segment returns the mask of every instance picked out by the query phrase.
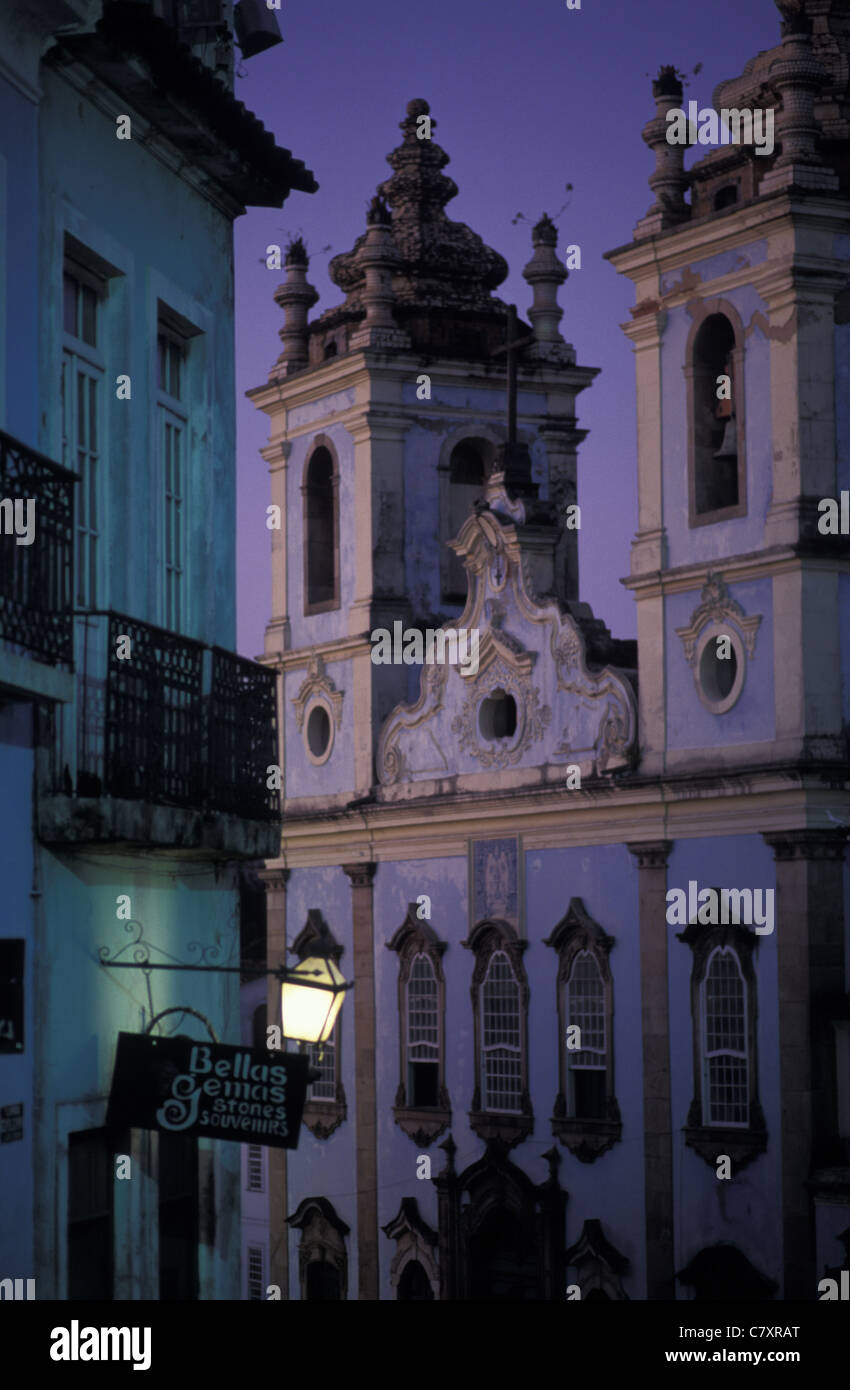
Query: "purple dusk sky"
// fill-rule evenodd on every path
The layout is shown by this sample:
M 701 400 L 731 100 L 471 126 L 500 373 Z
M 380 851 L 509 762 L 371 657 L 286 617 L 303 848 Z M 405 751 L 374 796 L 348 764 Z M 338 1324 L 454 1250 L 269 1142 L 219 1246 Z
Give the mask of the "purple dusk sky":
M 641 139 L 641 128 L 654 113 L 650 82 L 663 62 L 689 73 L 701 61 L 703 70 L 689 81 L 683 97 L 710 107 L 714 85 L 741 72 L 747 59 L 779 42 L 779 16 L 771 0 L 716 0 L 709 6 L 673 0 L 582 0 L 581 10 L 568 10 L 564 0 L 431 0 L 425 5 L 386 0 L 324 5 L 284 0 L 278 16 L 285 43 L 242 63 L 235 94 L 313 172 L 320 186 L 317 194 L 292 193 L 282 209 L 252 209 L 236 223 L 236 334 L 238 438 L 238 648 L 248 657 L 261 654 L 271 598 L 270 534 L 264 526 L 269 490 L 267 467 L 257 450 L 267 442 L 269 420 L 244 398 L 244 391 L 263 382 L 281 349 L 278 333 L 284 318 L 271 295 L 285 274 L 265 269 L 265 246 L 302 231 L 311 255 L 309 278 L 321 295 L 312 318 L 344 297 L 327 276 L 329 256 L 349 249 L 365 227 L 366 207 L 378 184 L 391 172 L 384 156 L 402 140 L 398 126 L 410 98 L 423 97 L 430 102 L 435 139 L 451 157 L 447 170 L 460 189 L 445 211 L 452 220 L 464 222 L 507 259 L 511 274 L 495 293 L 525 316 L 532 295 L 520 272 L 531 256 L 530 225 L 545 210 L 554 216 L 574 184 L 569 207 L 559 220 L 559 254 L 572 242 L 581 246 L 582 265 L 560 290 L 563 336 L 576 347 L 579 364 L 601 367 L 601 375 L 577 400 L 578 424 L 591 432 L 579 452 L 578 495 L 583 517 L 579 543 L 581 596 L 619 637 L 635 636 L 634 600 L 618 581 L 629 573 L 629 550 L 637 519 L 635 391 L 631 345 L 618 326 L 628 320 L 634 288 L 603 259 L 603 253 L 630 240 L 634 226 L 653 200 L 647 181 L 655 160 Z M 529 220 L 511 226 L 518 210 Z

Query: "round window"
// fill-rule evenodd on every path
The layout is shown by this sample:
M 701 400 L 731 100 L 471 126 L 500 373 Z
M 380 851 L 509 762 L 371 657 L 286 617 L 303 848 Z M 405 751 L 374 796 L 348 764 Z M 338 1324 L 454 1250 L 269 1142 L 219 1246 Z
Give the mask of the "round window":
M 514 697 L 506 693 L 504 689 L 498 687 L 492 691 L 488 697 L 483 700 L 479 708 L 479 727 L 482 737 L 487 740 L 503 739 L 512 737 L 516 731 L 517 723 L 517 709 Z
M 332 730 L 331 721 L 326 707 L 320 703 L 316 703 L 313 707 L 308 716 L 306 724 L 306 739 L 308 750 L 314 761 L 325 761 L 330 753 Z
M 703 703 L 715 714 L 725 713 L 735 704 L 740 695 L 743 685 L 745 662 L 742 646 L 738 634 L 729 629 L 710 631 L 700 643 L 697 665 L 697 685 Z

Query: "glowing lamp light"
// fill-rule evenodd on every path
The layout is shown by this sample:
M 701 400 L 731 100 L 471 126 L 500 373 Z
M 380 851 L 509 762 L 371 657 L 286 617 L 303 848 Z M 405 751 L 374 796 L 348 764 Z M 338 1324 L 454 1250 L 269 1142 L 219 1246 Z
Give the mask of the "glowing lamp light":
M 296 967 L 287 970 L 281 986 L 282 1033 L 287 1038 L 320 1044 L 328 1040 L 332 1032 L 346 991 L 351 987 L 345 980 L 332 956 L 333 942 L 325 944 L 319 936 L 306 944 L 303 955 Z

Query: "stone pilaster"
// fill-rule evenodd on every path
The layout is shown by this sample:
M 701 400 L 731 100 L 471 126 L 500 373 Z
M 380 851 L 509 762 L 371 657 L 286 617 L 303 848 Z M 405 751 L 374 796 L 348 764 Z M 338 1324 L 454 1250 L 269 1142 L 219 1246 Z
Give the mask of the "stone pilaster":
M 639 876 L 638 890 L 643 1068 L 644 1171 L 646 1236 L 647 1300 L 674 1299 L 674 1239 L 673 1184 L 667 922 L 666 915 L 667 864 L 672 842 L 665 840 L 627 845 L 638 861 Z
M 363 1300 L 378 1300 L 379 1292 L 377 1193 L 376 1044 L 373 895 L 373 880 L 377 865 L 372 862 L 359 862 L 341 865 L 352 884 L 352 903 L 354 983 L 356 1183 L 358 1262 L 358 1299 Z
M 291 441 L 283 440 L 265 447 L 261 452 L 269 467 L 271 502 L 278 507 L 281 522 L 280 529 L 271 529 L 272 575 L 272 599 L 271 618 L 265 630 L 265 652 L 266 656 L 279 655 L 290 647 L 290 622 L 288 612 L 288 568 L 287 485 L 288 461 L 292 447 Z
M 289 1299 L 288 1227 L 286 1223 L 288 1199 L 287 1182 L 286 1150 L 270 1147 L 268 1153 L 269 1283 L 279 1285 L 283 1299 Z M 270 866 L 257 872 L 264 883 L 266 894 L 266 960 L 271 967 L 286 961 L 286 887 L 291 871 L 279 866 Z M 268 981 L 267 1008 L 267 1023 L 271 1025 L 280 1022 L 280 982 L 270 977 Z
M 781 1115 L 782 1209 L 784 1247 L 784 1299 L 815 1297 L 816 1283 L 813 1212 L 806 1186 L 819 1148 L 834 1122 L 834 1087 L 814 1064 L 829 1020 L 821 1017 L 818 1001 L 844 992 L 844 916 L 843 867 L 845 831 L 802 830 L 764 836 L 773 850 L 776 863 L 775 931 L 777 952 Z
M 561 532 L 556 559 L 556 590 L 562 601 L 578 600 L 579 596 L 579 566 L 578 529 L 566 529 L 567 508 L 577 503 L 577 463 L 578 447 L 587 435 L 587 430 L 578 428 L 574 417 L 559 418 L 551 416 L 539 430 L 539 435 L 545 445 L 549 470 L 549 488 L 551 500 L 555 503 Z

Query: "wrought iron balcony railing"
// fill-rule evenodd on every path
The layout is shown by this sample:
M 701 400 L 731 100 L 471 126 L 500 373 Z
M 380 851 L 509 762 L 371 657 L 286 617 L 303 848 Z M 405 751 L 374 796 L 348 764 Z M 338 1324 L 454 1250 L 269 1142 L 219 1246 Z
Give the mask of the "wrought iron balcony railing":
M 276 762 L 275 674 L 247 659 L 111 611 L 75 614 L 77 687 L 76 705 L 58 715 L 55 759 L 51 778 L 55 792 L 82 798 L 110 797 L 268 821 L 279 818 L 279 792 L 267 788 L 267 768 Z
M 34 655 L 41 660 L 70 665 L 73 659 L 73 629 L 72 625 L 74 492 L 77 476 L 0 430 L 0 592 L 0 639 L 20 653 Z M 21 503 L 20 516 L 26 516 L 26 503 L 33 502 L 31 538 L 14 534 L 15 503 Z

